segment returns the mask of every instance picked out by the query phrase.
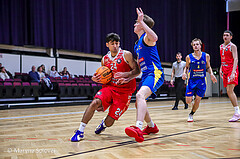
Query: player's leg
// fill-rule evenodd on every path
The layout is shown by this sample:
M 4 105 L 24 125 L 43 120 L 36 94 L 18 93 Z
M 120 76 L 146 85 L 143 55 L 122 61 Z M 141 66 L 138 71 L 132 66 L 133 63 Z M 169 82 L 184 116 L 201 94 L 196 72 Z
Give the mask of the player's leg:
M 193 116 L 196 111 L 199 107 L 200 102 L 202 97 L 199 97 L 197 94 L 194 102 L 194 103 L 192 107 L 192 109 L 190 113 L 187 121 L 189 122 L 193 122 Z M 192 97 L 191 98 L 192 100 Z
M 98 126 L 95 131 L 96 134 L 100 134 L 101 133 L 108 127 L 110 127 L 114 124 L 115 120 L 115 119 L 108 115 L 106 115 L 108 116 L 104 118 Z
M 81 122 L 80 125 L 79 129 L 78 130 L 77 129 L 75 133 L 71 139 L 72 142 L 76 142 L 81 140 L 82 138 L 83 140 L 84 134 L 84 130 L 88 122 L 90 121 L 94 114 L 95 110 L 97 110 L 100 106 L 101 108 L 102 103 L 100 99 L 96 98 L 95 98 L 87 108 L 85 111 Z
M 180 98 L 180 94 L 181 96 L 180 92 L 181 94 L 180 89 L 181 87 L 179 82 L 181 81 L 177 78 L 175 78 L 175 85 L 176 97 L 174 107 L 173 106 L 172 110 L 178 110 L 178 106 Z
M 235 112 L 233 116 L 229 121 L 230 122 L 235 122 L 239 120 L 240 118 L 240 113 L 238 104 L 236 95 L 234 91 L 235 84 L 228 84 L 227 87 L 226 86 L 228 96 L 235 110 Z

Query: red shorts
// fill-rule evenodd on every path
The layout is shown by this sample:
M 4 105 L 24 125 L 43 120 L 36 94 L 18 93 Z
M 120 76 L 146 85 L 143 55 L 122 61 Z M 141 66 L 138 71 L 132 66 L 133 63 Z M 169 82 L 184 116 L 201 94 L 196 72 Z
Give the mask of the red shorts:
M 232 81 L 230 81 L 230 76 L 232 72 L 232 67 L 225 67 L 223 71 L 223 83 L 224 87 L 228 87 L 226 86 L 230 84 L 235 84 L 235 86 L 238 85 L 238 77 L 239 75 L 238 66 L 235 72 L 235 79 Z
M 127 110 L 130 103 L 131 98 L 132 94 L 133 93 L 119 91 L 118 88 L 109 86 L 110 87 L 105 87 L 98 91 L 95 96 L 94 98 L 99 98 L 102 102 L 102 104 L 104 111 L 109 107 L 109 111 L 108 115 L 116 120 L 118 120 L 121 115 Z

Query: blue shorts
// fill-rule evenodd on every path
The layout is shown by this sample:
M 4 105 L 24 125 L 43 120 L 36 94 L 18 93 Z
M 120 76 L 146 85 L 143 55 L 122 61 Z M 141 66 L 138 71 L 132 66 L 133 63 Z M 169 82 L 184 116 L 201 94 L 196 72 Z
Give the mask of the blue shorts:
M 143 76 L 141 81 L 139 85 L 139 90 L 141 87 L 142 86 L 148 86 L 151 90 L 153 94 L 151 95 L 153 99 L 154 98 L 158 95 L 156 95 L 156 91 L 159 89 L 164 82 L 164 75 L 163 71 L 161 75 L 155 75 L 154 73 L 150 73 L 147 75 Z
M 198 97 L 203 97 L 206 91 L 206 82 L 205 78 L 201 79 L 189 79 L 188 84 L 186 87 L 186 92 L 185 96 L 190 97 L 194 95 L 196 92 L 196 95 L 200 96 Z

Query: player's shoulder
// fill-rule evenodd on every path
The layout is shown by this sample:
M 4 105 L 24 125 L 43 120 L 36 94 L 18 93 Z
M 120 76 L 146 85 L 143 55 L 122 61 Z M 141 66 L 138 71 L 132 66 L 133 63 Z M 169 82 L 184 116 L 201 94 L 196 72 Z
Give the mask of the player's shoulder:
M 231 47 L 238 47 L 233 43 L 231 42 Z

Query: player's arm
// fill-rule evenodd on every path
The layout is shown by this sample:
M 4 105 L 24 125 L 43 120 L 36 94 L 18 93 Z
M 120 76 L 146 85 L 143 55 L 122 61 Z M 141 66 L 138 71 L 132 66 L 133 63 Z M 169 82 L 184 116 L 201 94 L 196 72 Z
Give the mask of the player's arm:
M 182 77 L 183 80 L 186 80 L 187 78 L 187 74 L 189 69 L 190 63 L 190 59 L 188 54 L 186 57 L 186 65 L 183 72 Z
M 131 71 L 127 72 L 119 72 L 115 73 L 114 78 L 119 79 L 117 83 L 118 84 L 128 83 L 131 80 L 137 77 L 140 73 L 140 69 L 136 61 L 133 57 L 132 53 L 128 51 L 125 51 L 124 57 L 126 61 L 132 69 Z
M 158 37 L 156 33 L 150 28 L 149 28 L 143 20 L 144 13 L 143 12 L 141 8 L 136 8 L 136 9 L 138 16 L 137 22 L 138 20 L 138 22 L 142 27 L 146 33 L 146 36 L 144 38 L 144 42 L 149 46 L 153 46 L 155 45 L 157 40 L 158 40 Z
M 170 83 L 171 83 L 172 86 L 173 84 L 173 78 L 175 74 L 175 70 L 173 66 L 172 68 L 171 79 Z
M 211 79 L 213 83 L 217 83 L 217 80 L 213 73 L 210 63 L 210 55 L 208 54 L 206 54 L 206 69 L 207 71 L 210 75 Z
M 102 76 L 99 74 L 97 75 L 96 71 L 92 77 L 92 81 L 99 83 L 100 83 L 101 79 L 100 77 Z M 104 66 L 104 58 L 102 58 L 101 62 L 101 66 Z
M 234 59 L 232 72 L 230 76 L 230 81 L 233 81 L 235 78 L 235 74 L 238 63 L 238 56 L 237 47 L 234 43 L 231 47 L 232 47 L 232 53 L 233 59 Z

